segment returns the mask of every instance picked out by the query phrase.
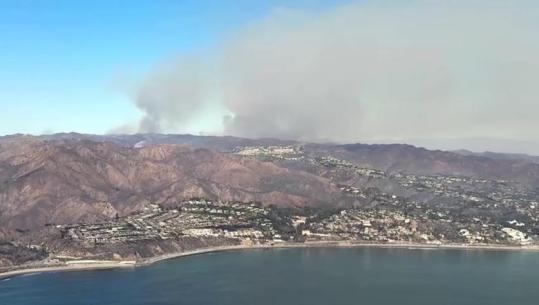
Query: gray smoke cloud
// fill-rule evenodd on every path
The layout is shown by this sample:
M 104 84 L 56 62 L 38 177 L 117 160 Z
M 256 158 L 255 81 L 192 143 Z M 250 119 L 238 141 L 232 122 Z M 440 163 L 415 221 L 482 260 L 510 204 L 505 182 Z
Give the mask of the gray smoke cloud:
M 212 91 L 207 73 L 206 64 L 199 58 L 182 56 L 165 61 L 154 67 L 153 71 L 131 90 L 131 99 L 134 103 L 144 114 L 141 120 L 135 124 L 128 124 L 120 127 L 114 132 L 139 132 L 152 133 L 177 130 L 183 127 L 204 108 Z
M 203 57 L 163 63 L 136 90 L 133 101 L 145 114 L 136 128 L 140 131 L 178 132 L 188 130 L 190 121 L 204 120 L 205 112 L 212 108 L 224 109 L 221 133 L 249 137 L 273 137 L 317 141 L 326 140 L 347 142 L 360 141 L 405 141 L 409 139 L 428 139 L 474 137 L 498 137 L 534 141 L 539 141 L 539 100 L 539 5 L 532 1 L 418 1 L 372 2 L 343 5 L 319 13 L 278 8 L 263 19 L 239 29 L 215 51 L 216 57 Z

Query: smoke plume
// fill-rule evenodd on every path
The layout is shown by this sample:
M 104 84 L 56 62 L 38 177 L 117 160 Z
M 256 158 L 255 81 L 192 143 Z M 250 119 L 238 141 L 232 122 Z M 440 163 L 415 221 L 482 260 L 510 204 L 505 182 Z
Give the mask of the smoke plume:
M 501 137 L 528 140 L 539 140 L 539 83 L 539 6 L 531 1 L 401 1 L 343 5 L 321 12 L 306 12 L 281 8 L 260 20 L 238 30 L 221 45 L 212 58 L 203 56 L 162 63 L 137 89 L 132 100 L 145 114 L 137 128 L 144 132 L 179 132 L 188 130 L 190 122 L 203 119 L 206 109 L 224 109 L 220 133 L 249 137 L 273 137 L 317 141 L 364 141 L 472 137 Z

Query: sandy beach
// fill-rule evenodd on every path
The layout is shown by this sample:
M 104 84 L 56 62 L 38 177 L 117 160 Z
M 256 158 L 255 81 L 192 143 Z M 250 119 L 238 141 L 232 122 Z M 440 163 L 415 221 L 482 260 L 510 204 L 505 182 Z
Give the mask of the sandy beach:
M 137 262 L 136 266 L 141 266 L 150 265 L 157 262 L 169 259 L 195 255 L 206 253 L 239 250 L 262 249 L 297 248 L 321 248 L 340 247 L 344 248 L 363 247 L 392 248 L 415 249 L 444 249 L 467 250 L 515 251 L 539 251 L 539 246 L 525 246 L 481 245 L 449 244 L 435 245 L 437 244 L 403 243 L 372 243 L 345 241 L 312 241 L 303 243 L 279 243 L 269 244 L 247 245 L 236 245 L 205 248 L 182 252 L 165 254 L 141 260 Z
M 0 280 L 26 274 L 40 273 L 47 272 L 59 272 L 76 271 L 99 270 L 107 269 L 128 268 L 132 268 L 136 267 L 135 262 L 126 262 L 120 261 L 116 262 L 112 261 L 104 261 L 100 262 L 96 261 L 97 262 L 74 264 L 74 263 L 63 265 L 46 267 L 28 268 L 24 268 L 0 273 Z
M 144 259 L 139 261 L 97 261 L 89 260 L 73 261 L 69 262 L 64 265 L 49 266 L 33 268 L 23 268 L 0 273 L 0 280 L 22 275 L 27 274 L 50 272 L 59 272 L 80 271 L 127 268 L 133 268 L 150 265 L 157 262 L 170 259 L 207 253 L 238 250 L 282 248 L 319 248 L 340 247 L 344 248 L 361 247 L 395 248 L 412 249 L 447 249 L 464 250 L 519 251 L 539 251 L 539 246 L 519 246 L 487 245 L 444 244 L 439 245 L 435 244 L 403 243 L 368 243 L 345 241 L 322 241 L 314 242 L 296 243 L 283 243 L 248 245 L 236 245 L 205 248 L 175 253 L 166 254 Z

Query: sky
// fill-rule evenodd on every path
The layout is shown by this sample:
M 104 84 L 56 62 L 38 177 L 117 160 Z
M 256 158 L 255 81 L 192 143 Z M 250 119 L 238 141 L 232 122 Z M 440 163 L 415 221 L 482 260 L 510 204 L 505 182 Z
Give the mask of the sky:
M 71 131 L 94 134 L 151 132 L 232 135 L 256 138 L 270 137 L 323 142 L 412 143 L 432 148 L 486 150 L 539 154 L 539 2 L 523 0 L 418 1 L 224 1 L 4 1 L 0 5 L 0 135 L 19 133 L 40 134 Z
M 89 133 L 105 133 L 127 122 L 137 120 L 143 113 L 129 101 L 129 94 L 122 90 L 123 83 L 139 78 L 161 59 L 188 53 L 208 53 L 229 32 L 251 21 L 262 17 L 275 7 L 290 5 L 285 1 L 186 1 L 87 1 L 1 0 L 0 5 L 0 109 L 0 134 L 26 133 L 37 134 L 70 131 Z M 318 10 L 329 4 L 322 1 L 294 1 L 294 7 Z

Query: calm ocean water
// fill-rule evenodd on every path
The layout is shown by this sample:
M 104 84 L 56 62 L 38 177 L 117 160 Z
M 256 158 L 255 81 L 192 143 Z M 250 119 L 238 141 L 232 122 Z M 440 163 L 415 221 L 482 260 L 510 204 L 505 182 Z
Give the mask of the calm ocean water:
M 539 304 L 539 253 L 510 251 L 420 250 L 369 248 L 318 248 L 314 249 L 292 249 L 246 250 L 206 254 L 165 261 L 146 267 L 129 270 L 116 270 L 56 273 L 47 273 L 18 277 L 0 282 L 0 304 L 7 305 L 148 304 L 225 304 L 244 305 L 267 304 L 325 304 L 367 304 L 378 305 L 391 304 L 460 305 L 503 304 Z

